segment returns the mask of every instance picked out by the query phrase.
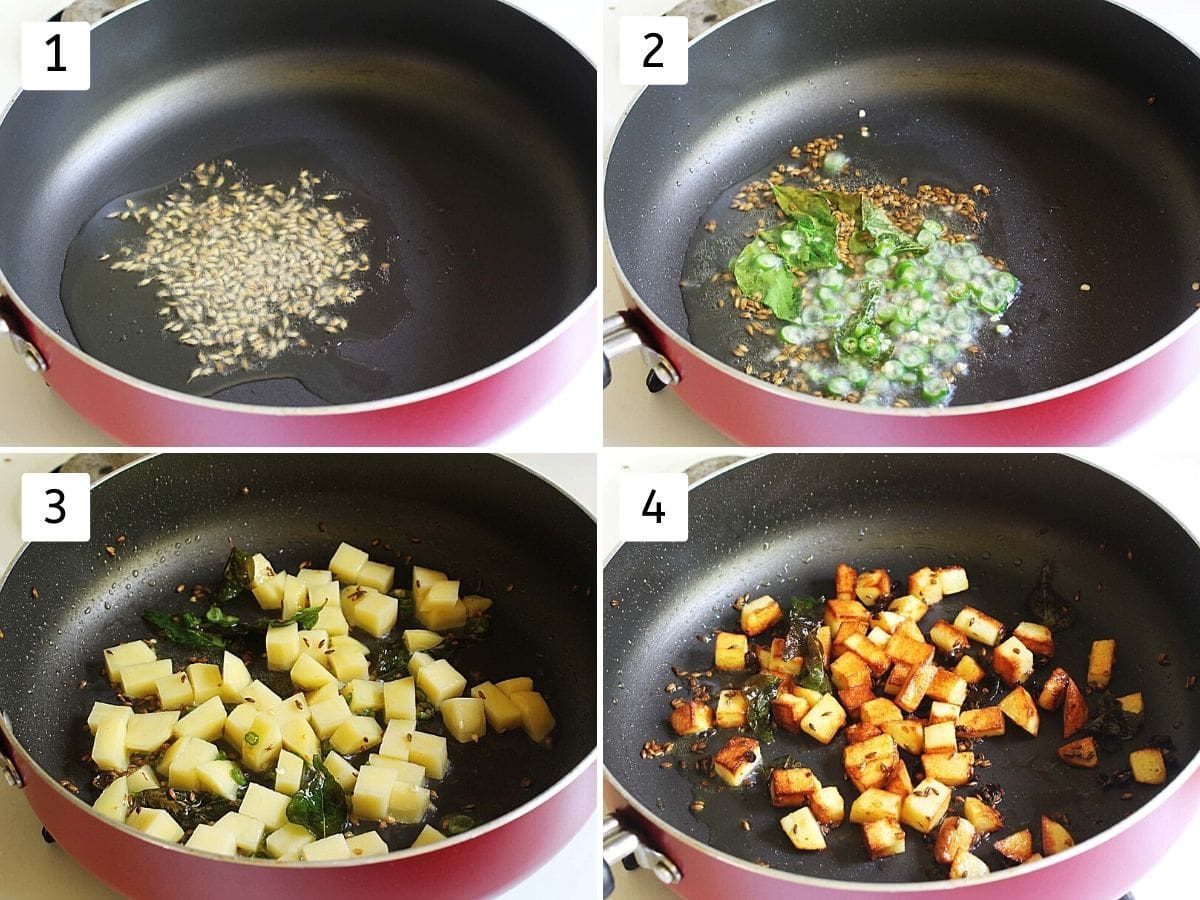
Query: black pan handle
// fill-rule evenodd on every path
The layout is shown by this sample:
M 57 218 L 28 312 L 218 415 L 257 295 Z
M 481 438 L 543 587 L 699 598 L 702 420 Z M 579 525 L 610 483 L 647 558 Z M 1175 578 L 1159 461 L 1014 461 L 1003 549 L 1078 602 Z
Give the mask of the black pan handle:
M 47 363 L 35 344 L 31 341 L 10 299 L 0 290 L 0 336 L 7 335 L 10 339 L 14 348 L 31 372 L 40 374 L 46 371 Z
M 636 315 L 626 310 L 606 317 L 603 322 L 603 385 L 606 389 L 613 379 L 610 360 L 638 350 L 649 370 L 646 380 L 646 387 L 652 393 L 657 393 L 670 385 L 678 383 L 681 377 L 668 358 L 658 350 L 645 331 L 636 321 Z
M 610 896 L 616 888 L 611 866 L 620 860 L 626 870 L 648 869 L 664 884 L 673 885 L 678 883 L 682 876 L 678 867 L 664 854 L 646 844 L 636 832 L 627 828 L 612 814 L 604 818 L 602 825 L 602 849 L 604 897 Z

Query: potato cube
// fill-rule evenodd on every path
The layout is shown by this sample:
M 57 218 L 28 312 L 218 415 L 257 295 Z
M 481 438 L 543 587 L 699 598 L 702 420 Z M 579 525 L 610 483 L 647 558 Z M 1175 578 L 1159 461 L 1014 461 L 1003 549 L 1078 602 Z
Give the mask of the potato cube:
M 345 839 L 352 859 L 383 856 L 390 852 L 390 848 L 377 831 L 368 831 Z
M 227 813 L 213 826 L 233 834 L 238 851 L 248 855 L 253 855 L 261 848 L 266 829 L 263 822 L 237 812 L 232 811 Z
M 294 823 L 289 823 L 268 835 L 264 842 L 264 846 L 269 856 L 275 859 L 298 859 L 301 849 L 309 843 L 313 842 L 317 839 L 302 826 Z
M 128 724 L 131 719 L 122 717 L 110 717 L 102 720 L 96 728 L 91 755 L 93 762 L 99 769 L 122 772 L 129 768 L 130 763 L 127 745 L 127 734 Z
M 129 811 L 130 801 L 130 794 L 127 776 L 120 776 L 112 781 L 100 794 L 92 807 L 101 815 L 117 822 L 125 822 Z
M 857 573 L 855 569 L 847 564 L 838 562 L 835 569 L 835 597 L 840 600 L 848 600 L 853 599 L 857 581 Z
M 388 815 L 400 823 L 412 824 L 420 821 L 428 811 L 430 800 L 430 791 L 426 788 L 413 785 L 398 780 L 392 787 L 389 799 Z
M 882 728 L 877 725 L 859 723 L 855 723 L 847 726 L 845 730 L 846 745 L 867 741 L 884 733 Z
M 186 671 L 163 676 L 155 681 L 155 691 L 159 698 L 161 710 L 179 710 L 194 705 L 194 694 Z
M 415 680 L 412 676 L 383 683 L 383 705 L 385 718 L 389 720 L 396 719 L 415 720 L 416 716 Z M 495 688 L 495 692 L 506 699 L 508 698 Z M 488 682 L 485 687 L 492 689 L 492 685 Z M 519 712 L 516 713 L 518 725 L 519 723 Z
M 385 705 L 384 694 L 384 683 L 365 679 L 352 679 L 343 690 L 342 694 L 346 699 L 352 712 L 357 715 L 373 715 L 383 710 Z
M 838 731 L 846 723 L 846 712 L 831 694 L 825 694 L 809 711 L 801 721 L 801 728 L 804 732 L 823 744 L 829 744 Z
M 890 578 L 886 570 L 882 569 L 876 569 L 862 572 L 858 574 L 855 585 L 855 597 L 866 606 L 872 606 L 881 600 L 887 599 L 891 595 L 892 589 Z
M 762 762 L 761 746 L 756 739 L 738 736 L 730 739 L 713 757 L 714 769 L 720 778 L 731 786 L 738 787 Z
M 881 648 L 885 648 L 890 639 L 891 634 L 879 627 L 873 626 L 867 635 L 867 639 L 872 643 Z
M 896 697 L 908 679 L 913 667 L 907 665 L 901 662 L 895 662 L 884 684 L 884 693 L 890 697 Z
M 817 821 L 823 825 L 834 827 L 841 825 L 845 817 L 845 810 L 844 799 L 836 786 L 824 786 L 813 792 L 809 801 L 809 807 Z
M 1050 629 L 1043 625 L 1022 620 L 1013 631 L 1013 636 L 1017 638 L 1032 652 L 1036 655 L 1046 657 L 1052 657 L 1054 653 L 1053 635 Z
M 282 698 L 261 681 L 255 679 L 243 690 L 243 699 L 247 702 L 254 703 L 260 712 L 269 712 L 275 709 L 282 702 Z
M 776 807 L 799 807 L 807 804 L 812 794 L 822 787 L 811 770 L 807 768 L 778 768 L 771 771 L 769 789 L 772 805 Z
M 172 729 L 179 716 L 178 710 L 136 714 L 127 719 L 127 728 L 125 741 L 126 749 L 133 753 L 147 754 L 156 751 L 172 737 Z
M 959 612 L 954 621 L 953 625 L 973 640 L 989 646 L 995 646 L 1002 636 L 1004 628 L 1003 624 L 994 618 L 971 606 L 966 606 Z
M 447 741 L 443 736 L 413 730 L 408 736 L 408 761 L 423 766 L 428 777 L 436 780 L 444 778 L 449 765 Z
M 1165 783 L 1167 775 L 1164 758 L 1160 749 L 1149 747 L 1130 752 L 1129 756 L 1130 766 L 1134 779 L 1138 783 L 1156 785 Z
M 359 572 L 369 560 L 369 553 L 344 542 L 339 545 L 331 559 L 328 567 L 333 577 L 342 583 L 357 584 Z
M 284 590 L 280 616 L 283 620 L 291 619 L 301 610 L 309 607 L 308 588 L 307 583 L 293 575 L 287 573 L 284 578 Z
M 347 793 L 351 793 L 356 783 L 358 772 L 345 758 L 330 750 L 324 760 L 325 768 Z
M 950 658 L 969 650 L 970 642 L 966 634 L 945 620 L 938 620 L 931 628 L 929 633 L 930 641 L 940 650 Z
M 835 660 L 830 667 L 829 674 L 834 685 L 837 689 L 842 690 L 862 685 L 870 686 L 872 679 L 872 672 L 864 660 L 855 653 L 847 652 Z
M 947 596 L 963 592 L 969 589 L 969 581 L 965 569 L 961 566 L 952 566 L 948 567 L 938 567 L 937 573 L 943 596 Z
M 782 818 L 780 824 L 791 843 L 798 850 L 807 850 L 812 851 L 825 849 L 827 845 L 822 831 L 811 810 L 807 808 L 800 808 Z
M 292 683 L 302 691 L 313 691 L 331 683 L 336 684 L 339 679 L 314 658 L 303 651 L 296 660 L 289 673 Z
M 381 755 L 403 760 L 409 759 L 412 736 L 416 731 L 416 721 L 394 719 L 387 722 L 379 749 Z
M 865 635 L 855 633 L 847 636 L 844 642 L 848 650 L 861 658 L 871 671 L 872 676 L 877 677 L 885 673 L 892 662 L 883 648 L 874 643 Z
M 889 698 L 876 698 L 863 704 L 859 709 L 860 721 L 864 724 L 882 725 L 887 722 L 903 720 L 903 712 Z
M 294 666 L 301 653 L 301 645 L 299 635 L 299 627 L 295 622 L 285 626 L 268 628 L 265 639 L 268 668 L 272 671 L 288 671 Z
M 956 729 L 954 722 L 941 722 L 936 724 L 926 725 L 924 729 L 924 750 L 926 754 L 949 754 L 957 751 Z
M 964 815 L 980 834 L 987 834 L 999 830 L 1003 825 L 1003 819 L 999 812 L 976 797 L 965 797 L 964 802 Z
M 405 629 L 402 634 L 402 639 L 405 647 L 410 653 L 432 649 L 441 645 L 445 638 L 437 632 L 424 629 Z
M 262 772 L 273 767 L 280 751 L 284 745 L 281 727 L 273 717 L 266 713 L 258 713 L 251 725 L 242 738 L 242 763 L 254 772 Z M 284 724 L 290 729 L 307 724 L 302 720 L 294 719 Z
M 382 729 L 374 717 L 367 716 L 351 716 L 340 724 L 330 737 L 330 744 L 333 750 L 344 756 L 349 756 L 369 750 L 379 745 L 382 738 Z
M 184 846 L 193 849 L 231 857 L 235 857 L 237 853 L 236 837 L 229 831 L 205 824 L 198 824 Z
M 88 729 L 94 736 L 100 724 L 107 719 L 114 718 L 126 721 L 135 714 L 130 706 L 94 702 L 87 721 Z
M 891 601 L 888 607 L 889 611 L 898 613 L 906 619 L 914 623 L 919 622 L 928 611 L 928 605 L 921 599 L 910 594 L 898 597 Z
M 1057 709 L 1062 705 L 1068 684 L 1071 680 L 1070 675 L 1060 667 L 1056 667 L 1047 678 L 1039 695 L 1038 704 L 1044 711 L 1052 711 Z
M 144 764 L 128 776 L 128 787 L 130 795 L 145 790 L 157 789 L 161 786 L 154 768 L 148 764 Z
M 107 677 L 110 682 L 115 684 L 120 681 L 120 674 L 123 667 L 153 662 L 157 659 L 154 649 L 144 641 L 138 640 L 106 648 L 103 652 Z
M 338 681 L 347 682 L 357 679 L 366 679 L 369 674 L 369 663 L 366 656 L 350 647 L 336 649 L 327 655 L 330 671 Z
M 315 628 L 311 630 L 300 630 L 298 634 L 301 645 L 301 654 L 309 656 L 324 667 L 329 668 L 330 664 L 328 658 L 332 651 L 329 634 L 323 630 Z
M 318 738 L 322 740 L 329 738 L 340 725 L 353 714 L 344 698 L 339 695 L 310 706 L 309 710 L 311 723 Z
M 979 878 L 989 874 L 990 870 L 985 863 L 966 849 L 959 849 L 950 864 L 949 879 Z
M 1058 757 L 1065 763 L 1074 767 L 1085 768 L 1094 768 L 1098 766 L 1098 753 L 1094 738 L 1088 736 L 1061 746 L 1057 751 Z
M 838 691 L 838 699 L 848 716 L 857 718 L 862 705 L 876 698 L 872 686 L 868 684 L 862 684 L 854 687 Z
M 357 583 L 385 594 L 389 593 L 394 589 L 395 567 L 368 560 L 359 570 L 357 577 Z
M 284 748 L 280 753 L 275 764 L 275 777 L 274 788 L 277 792 L 291 796 L 299 789 L 303 776 L 305 761 L 302 757 Z
M 428 629 L 439 631 L 446 631 L 465 627 L 468 618 L 466 607 L 462 600 L 451 606 L 445 607 L 425 608 L 417 607 L 417 620 Z
M 755 636 L 768 630 L 783 618 L 783 612 L 777 601 L 767 594 L 756 599 L 746 602 L 741 609 L 740 620 L 742 630 L 746 635 Z
M 1081 691 L 1073 680 L 1068 679 L 1064 695 L 1063 704 L 1064 739 L 1069 739 L 1087 723 L 1089 714 L 1087 704 Z
M 120 668 L 119 678 L 121 686 L 120 691 L 124 696 L 136 699 L 156 694 L 156 681 L 171 674 L 173 670 L 172 662 L 169 658 L 147 662 L 127 664 Z
M 1016 862 L 1024 862 L 1033 854 L 1031 833 L 1027 828 L 1006 837 L 993 842 L 993 848 L 1004 857 Z
M 993 667 L 999 677 L 1010 686 L 1020 684 L 1029 678 L 1033 671 L 1034 659 L 1032 652 L 1022 644 L 1018 637 L 1012 636 L 995 648 L 992 659 Z
M 902 801 L 900 822 L 925 834 L 931 833 L 945 815 L 950 803 L 951 793 L 949 787 L 934 779 L 926 777 Z
M 830 628 L 832 634 L 836 635 L 842 625 L 848 622 L 861 623 L 869 628 L 870 614 L 860 602 L 854 599 L 835 599 L 826 601 L 822 624 Z
M 949 787 L 962 786 L 969 783 L 973 777 L 975 760 L 974 752 L 963 751 L 949 754 L 922 755 L 922 764 L 926 778 L 935 780 Z
M 953 671 L 957 675 L 969 684 L 977 684 L 986 677 L 986 673 L 976 660 L 972 657 L 968 656 L 964 656 L 958 662 Z
M 1112 639 L 1093 641 L 1089 656 L 1086 687 L 1093 690 L 1101 690 L 1106 689 L 1110 681 L 1115 660 L 1116 641 Z
M 947 722 L 956 723 L 961 711 L 961 706 L 956 704 L 950 703 L 943 701 L 935 700 L 931 701 L 927 724 L 936 724 L 940 722 Z
M 746 726 L 748 705 L 744 694 L 738 690 L 722 690 L 718 696 L 716 711 L 716 727 L 723 728 L 736 728 Z
M 941 582 L 940 570 L 934 570 L 929 567 L 923 567 L 910 575 L 908 581 L 908 593 L 930 605 L 940 602 L 943 596 L 943 588 Z
M 368 764 L 390 767 L 397 771 L 397 781 L 416 786 L 425 786 L 425 770 L 423 766 L 412 762 L 393 758 L 378 754 L 372 753 L 368 757 Z
M 202 763 L 196 767 L 196 777 L 199 790 L 219 796 L 231 801 L 236 800 L 239 789 L 239 777 L 244 784 L 246 778 L 232 761 L 220 759 Z
M 894 632 L 897 626 L 906 618 L 901 613 L 890 610 L 876 610 L 870 620 L 870 625 L 883 631 L 890 635 Z
M 902 798 L 913 791 L 913 784 L 906 765 L 902 759 L 897 763 L 893 769 L 892 775 L 888 782 L 883 789 Z
M 966 682 L 954 673 L 939 667 L 936 671 L 926 693 L 932 700 L 946 702 L 960 707 L 966 701 L 968 686 Z
M 797 733 L 801 731 L 801 723 L 810 708 L 809 702 L 804 698 L 788 693 L 781 692 L 771 702 L 772 719 L 783 729 L 791 733 Z M 735 692 L 742 700 L 742 712 L 741 725 L 746 725 L 746 707 L 744 697 L 739 692 Z M 735 725 L 722 727 L 739 727 Z
M 286 578 L 285 572 L 276 573 L 270 564 L 262 554 L 256 554 L 254 558 L 255 573 L 251 583 L 251 590 L 262 610 L 277 610 L 282 608 L 284 585 Z
M 885 733 L 865 741 L 846 746 L 843 752 L 844 769 L 848 777 L 859 791 L 863 792 L 872 787 L 883 787 L 889 780 L 893 769 L 899 761 L 898 747 L 891 736 Z
M 929 663 L 933 658 L 935 651 L 934 646 L 912 638 L 898 630 L 892 636 L 884 651 L 894 663 L 903 664 L 911 668 Z
M 879 819 L 863 824 L 863 834 L 864 844 L 871 860 L 879 860 L 905 852 L 905 834 L 899 822 L 893 819 Z
M 396 598 L 376 592 L 370 592 L 355 605 L 353 624 L 363 629 L 376 638 L 382 638 L 395 626 L 398 615 L 398 602 Z
M 896 706 L 907 712 L 912 713 L 921 702 L 937 674 L 939 668 L 930 663 L 926 663 L 921 665 L 913 666 L 895 699 Z
M 253 679 L 247 667 L 241 658 L 225 650 L 220 671 L 220 687 L 218 693 L 223 703 L 230 705 L 235 705 L 241 703 L 243 699 L 243 692 Z
M 215 744 L 202 739 L 191 737 L 182 737 L 171 747 L 180 747 L 179 751 L 172 755 L 167 774 L 168 787 L 190 791 L 199 790 L 198 768 L 203 764 L 215 760 L 219 754 L 219 750 Z
M 326 632 L 330 637 L 332 647 L 332 638 L 336 636 L 345 636 L 349 634 L 350 625 L 340 605 L 337 582 L 328 585 L 317 587 L 310 586 L 309 591 L 310 606 L 319 608 L 314 629 Z
M 850 651 L 847 641 L 856 636 L 865 638 L 869 628 L 869 623 L 861 621 L 843 621 L 834 633 L 833 647 L 830 655 L 835 659 Z
M 882 726 L 885 733 L 892 737 L 898 745 L 910 753 L 915 754 L 921 754 L 924 749 L 924 729 L 920 721 L 910 720 L 885 722 Z
M 460 673 L 446 660 L 440 659 L 422 667 L 416 677 L 416 687 L 423 691 L 429 701 L 437 708 L 446 699 L 460 696 L 466 687 L 466 678 Z
M 291 798 L 286 795 L 272 790 L 252 781 L 248 786 L 238 811 L 243 814 L 263 823 L 268 831 L 276 831 L 288 825 L 286 810 Z
M 1042 853 L 1046 856 L 1057 854 L 1074 846 L 1074 840 L 1067 830 L 1061 824 L 1042 815 L 1041 823 Z
M 193 692 L 193 704 L 199 706 L 220 695 L 222 686 L 222 676 L 221 669 L 216 665 L 205 663 L 194 663 L 187 666 L 186 670 Z
M 537 692 L 531 691 L 511 695 L 509 699 L 519 709 L 522 719 L 522 725 L 529 738 L 536 742 L 543 741 L 556 726 L 556 721 L 549 708 L 543 696 Z
M 744 635 L 727 632 L 717 632 L 714 643 L 714 651 L 715 667 L 722 671 L 742 671 L 747 667 L 746 658 L 749 651 L 748 638 Z
M 306 861 L 323 861 L 349 859 L 352 855 L 344 834 L 339 833 L 305 844 L 300 851 L 300 859 Z
M 1144 702 L 1141 692 L 1139 692 L 1115 698 L 1123 711 L 1134 715 L 1139 714 L 1144 712 Z
M 330 584 L 334 581 L 332 571 L 325 569 L 300 568 L 295 575 L 310 588 L 317 586 Z
M 259 711 L 258 707 L 252 703 L 242 703 L 235 707 L 227 716 L 223 729 L 223 737 L 240 753 L 243 748 L 243 740 L 245 732 L 250 730 L 252 724 Z
M 493 606 L 493 600 L 487 597 L 479 595 L 465 595 L 462 600 L 469 616 L 472 617 L 480 616 Z
M 302 719 L 307 722 L 309 717 L 307 697 L 303 692 L 298 692 L 284 700 L 269 713 L 282 725 L 290 719 Z
M 425 825 L 414 840 L 410 847 L 414 848 L 424 846 L 446 840 L 446 836 L 429 825 Z
M 219 696 L 212 696 L 177 721 L 172 728 L 176 736 L 186 735 L 212 741 L 219 739 L 222 735 L 226 718 L 224 706 Z
M 991 706 L 961 711 L 956 724 L 956 731 L 959 738 L 969 739 L 982 738 L 1003 735 L 1005 731 L 1005 717 L 999 706 Z
M 172 843 L 177 843 L 184 837 L 184 831 L 169 813 L 162 809 L 148 808 L 143 808 L 138 810 L 125 819 L 125 823 L 149 836 Z
M 419 566 L 413 566 L 412 590 L 415 601 L 420 602 L 435 582 L 448 580 L 447 573 Z
M 1007 717 L 1024 730 L 1030 734 L 1036 736 L 1040 726 L 1040 718 L 1037 707 L 1029 693 L 1023 687 L 1018 685 L 1000 702 L 999 707 Z
M 862 824 L 883 819 L 890 819 L 895 820 L 899 818 L 901 806 L 901 797 L 877 788 L 870 788 L 865 791 L 852 803 L 848 820 L 853 823 Z

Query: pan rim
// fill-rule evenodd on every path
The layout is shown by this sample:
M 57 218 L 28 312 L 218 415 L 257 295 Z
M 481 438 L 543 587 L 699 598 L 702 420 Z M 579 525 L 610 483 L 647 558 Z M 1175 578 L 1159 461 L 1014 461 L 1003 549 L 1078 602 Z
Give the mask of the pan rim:
M 0 317 L 5 296 L 21 315 L 37 325 L 37 333 L 29 337 L 36 348 L 40 340 L 50 340 L 58 351 L 69 354 L 77 361 L 129 386 L 164 399 L 194 407 L 223 412 L 242 412 L 248 415 L 280 417 L 325 417 L 376 412 L 413 405 L 456 393 L 473 385 L 484 382 L 534 356 L 575 326 L 578 320 L 590 312 L 600 293 L 599 281 L 550 329 L 506 356 L 484 367 L 452 380 L 413 392 L 377 400 L 309 406 L 281 406 L 241 403 L 198 396 L 175 390 L 135 377 L 88 354 L 47 325 L 20 296 L 0 266 Z M 593 56 L 562 34 L 560 30 L 515 5 L 511 0 L 489 0 L 512 10 L 552 34 L 575 53 L 599 75 Z M 92 31 L 103 26 L 129 11 L 156 0 L 137 0 L 89 26 Z M 24 91 L 19 88 L 0 109 L 0 128 Z M 597 184 L 597 207 L 602 202 Z
M 613 247 L 608 215 L 602 211 L 603 234 L 610 261 L 624 296 L 633 300 L 638 312 L 671 338 L 675 350 L 689 354 L 697 362 L 734 377 L 737 382 L 765 392 L 770 396 L 788 398 L 801 406 L 811 405 L 826 411 L 836 410 L 868 416 L 925 419 L 979 415 L 1006 412 L 1033 406 L 1072 395 L 1099 385 L 1137 367 L 1178 341 L 1200 321 L 1200 306 L 1174 328 L 1136 354 L 1083 378 L 1037 392 L 1000 400 L 946 407 L 869 407 L 794 391 L 762 381 L 698 348 L 690 338 L 679 333 L 652 310 L 633 286 Z M 624 109 L 607 139 L 604 166 L 605 186 L 607 185 L 613 150 L 631 112 L 651 86 L 647 85 L 638 91 Z M 1200 51 L 1180 39 L 1173 31 L 1117 0 L 1093 0 L 1099 5 L 1113 6 L 1144 21 L 1173 40 L 1200 62 Z M 774 4 L 778 0 L 766 0 L 760 4 L 746 8 L 716 24 L 688 43 L 688 50 L 732 22 Z M 602 208 L 606 199 L 602 190 Z
M 354 860 L 300 861 L 282 863 L 288 866 L 331 868 L 354 868 L 414 857 L 466 842 L 504 827 L 545 804 L 577 782 L 588 769 L 599 762 L 600 749 L 597 731 L 592 737 L 592 747 L 580 761 L 551 785 L 518 807 L 469 831 L 423 847 L 392 851 L 385 855 Z M 218 860 L 228 864 L 280 866 L 279 860 L 245 857 L 233 858 L 210 852 L 155 840 L 132 826 L 105 817 L 54 779 L 15 734 L 5 710 L 0 709 L 0 736 L 9 742 L 13 749 L 27 760 L 34 775 L 60 797 L 102 822 L 133 834 L 157 847 Z M 594 523 L 596 517 L 581 502 L 556 483 L 510 455 L 499 453 L 477 453 L 476 455 L 494 458 L 519 469 L 555 491 Z M 89 491 L 133 468 L 164 456 L 194 455 L 178 452 L 157 452 L 146 454 L 96 479 Z M 0 575 L 0 591 L 6 586 L 15 568 L 32 542 L 24 541 Z M 406 456 L 414 454 L 398 451 L 371 453 L 382 456 Z M 286 455 L 322 455 L 308 449 L 290 452 Z M 203 451 L 195 455 L 220 455 Z
M 867 893 L 920 893 L 949 890 L 959 885 L 953 880 L 889 882 L 861 882 L 817 877 L 763 867 L 697 840 L 660 817 L 637 799 L 604 763 L 603 778 L 638 815 L 690 849 L 712 857 L 725 864 L 733 865 L 746 873 L 755 873 L 799 886 L 829 889 L 833 886 L 853 884 L 855 890 Z M 990 873 L 979 882 L 991 884 L 1031 872 L 1040 871 L 1059 860 L 1069 859 L 1095 849 L 1123 831 L 1134 826 L 1166 803 L 1200 772 L 1200 751 L 1181 768 L 1159 793 L 1111 826 L 1064 851 L 1031 864 L 1024 864 Z M 1175 514 L 1142 489 L 1106 466 L 1085 458 L 1074 452 L 1063 452 L 1051 449 L 1044 452 L 1036 450 L 1017 454 L 1026 459 L 1034 455 L 1061 458 L 1094 470 L 1134 491 L 1168 518 L 1200 549 L 1200 537 L 1178 519 Z M 753 454 L 705 476 L 688 487 L 689 492 L 735 469 L 770 456 L 787 455 L 777 450 Z M 912 450 L 884 453 L 860 449 L 851 449 L 845 452 L 866 456 L 927 456 Z M 950 455 L 998 455 L 972 449 L 947 448 L 944 452 Z M 629 541 L 617 544 L 604 560 L 605 569 Z

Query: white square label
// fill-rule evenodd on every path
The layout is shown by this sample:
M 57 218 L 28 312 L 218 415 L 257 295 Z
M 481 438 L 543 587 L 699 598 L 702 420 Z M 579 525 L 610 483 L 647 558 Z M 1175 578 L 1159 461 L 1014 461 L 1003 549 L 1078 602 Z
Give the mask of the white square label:
M 688 481 L 685 473 L 621 473 L 619 483 L 619 535 L 622 542 L 686 541 L 688 537 Z
M 87 542 L 91 536 L 90 507 L 90 476 L 86 473 L 24 473 L 22 477 L 21 504 L 21 526 L 22 540 L 29 542 Z
M 85 22 L 27 22 L 22 24 L 21 41 L 21 86 L 23 90 L 64 90 L 77 91 L 90 89 L 90 25 Z
M 619 21 L 619 76 L 622 85 L 661 85 L 686 84 L 688 80 L 688 18 L 683 16 L 624 16 Z

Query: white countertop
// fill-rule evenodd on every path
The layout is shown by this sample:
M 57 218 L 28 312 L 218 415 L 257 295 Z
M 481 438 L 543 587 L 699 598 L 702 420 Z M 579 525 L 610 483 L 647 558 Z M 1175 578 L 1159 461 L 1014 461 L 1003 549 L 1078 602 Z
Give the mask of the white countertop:
M 55 900 L 68 897 L 77 900 L 114 900 L 118 895 L 98 882 L 59 847 L 43 842 L 40 824 L 19 791 L 0 782 L 0 896 L 6 900 Z M 591 897 L 595 893 L 600 866 L 598 816 L 582 828 L 554 858 L 523 882 L 500 896 L 500 900 L 539 900 L 554 897 Z M 65 460 L 68 454 L 24 453 L 0 456 L 0 570 L 4 569 L 20 547 L 19 490 L 21 472 L 48 472 Z M 597 508 L 595 460 L 580 455 L 512 454 L 513 458 L 562 488 L 595 515 Z
M 86 420 L 26 368 L 21 360 L 6 347 L 0 349 L 0 445 L 23 446 L 84 447 L 112 445 L 113 439 Z M 598 345 L 552 400 L 536 414 L 490 442 L 490 446 L 511 451 L 590 451 L 601 443 L 601 398 L 597 392 L 602 368 Z M 599 6 L 586 0 L 505 0 L 551 26 L 594 61 L 600 59 Z M 19 22 L 44 20 L 69 5 L 69 0 L 0 0 L 0 110 L 19 85 Z
M 613 363 L 613 383 L 604 393 L 604 438 L 606 446 L 734 446 L 734 442 L 685 405 L 670 387 L 652 396 L 645 388 L 646 368 L 637 354 L 629 354 Z M 639 89 L 618 84 L 616 31 L 619 18 L 626 15 L 660 15 L 675 7 L 680 0 L 607 0 L 604 13 L 603 102 L 605 144 L 607 150 L 614 129 Z M 1164 410 L 1112 443 L 1116 446 L 1144 449 L 1200 445 L 1200 418 L 1194 414 L 1200 407 L 1200 376 Z M 1200 4 L 1193 0 L 1124 0 L 1123 5 L 1158 23 L 1183 42 L 1200 51 Z M 603 307 L 606 315 L 625 308 L 606 246 L 603 271 Z

